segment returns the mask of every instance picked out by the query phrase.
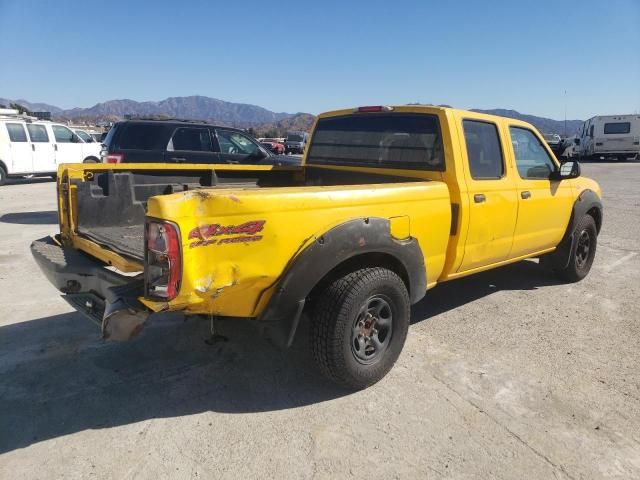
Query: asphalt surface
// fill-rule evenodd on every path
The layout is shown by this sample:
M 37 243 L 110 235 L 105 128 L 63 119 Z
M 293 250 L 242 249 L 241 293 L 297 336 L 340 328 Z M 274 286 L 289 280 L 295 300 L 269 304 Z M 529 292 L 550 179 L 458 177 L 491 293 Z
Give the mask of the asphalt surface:
M 279 352 L 243 322 L 225 323 L 221 328 L 231 341 L 211 346 L 205 344 L 209 325 L 175 316 L 159 317 L 136 341 L 123 344 L 103 343 L 96 327 L 70 309 L 40 272 L 29 254 L 29 241 L 57 231 L 55 184 L 44 180 L 20 181 L 0 188 L 0 478 L 368 478 L 623 479 L 640 478 L 640 254 L 640 163 L 583 164 L 583 173 L 598 180 L 604 189 L 605 219 L 592 272 L 582 283 L 563 286 L 531 260 L 436 287 L 415 309 L 406 347 L 394 369 L 383 381 L 365 391 L 349 394 L 317 376 L 303 331 L 290 351 Z

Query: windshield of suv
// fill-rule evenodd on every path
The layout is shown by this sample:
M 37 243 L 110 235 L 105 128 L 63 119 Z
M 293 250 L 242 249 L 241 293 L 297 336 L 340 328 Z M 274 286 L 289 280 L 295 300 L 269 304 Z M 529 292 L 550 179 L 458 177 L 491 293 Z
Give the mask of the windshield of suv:
M 444 160 L 438 119 L 435 115 L 415 114 L 366 114 L 324 118 L 318 121 L 309 149 L 307 164 L 322 164 L 368 166 L 384 168 L 402 168 L 444 171 Z
M 304 136 L 295 134 L 293 135 L 289 135 L 286 140 L 286 141 L 291 142 L 301 142 L 303 141 L 303 137 Z

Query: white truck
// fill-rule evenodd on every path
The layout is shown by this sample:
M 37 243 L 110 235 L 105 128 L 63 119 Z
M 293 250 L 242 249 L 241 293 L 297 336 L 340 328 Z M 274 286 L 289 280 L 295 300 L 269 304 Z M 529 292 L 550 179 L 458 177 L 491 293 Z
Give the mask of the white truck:
M 38 121 L 30 117 L 18 114 L 17 110 L 0 109 L 0 185 L 4 184 L 9 177 L 39 176 L 55 176 L 59 165 L 63 163 L 88 163 L 100 161 L 100 142 L 85 143 L 79 136 L 66 126 L 48 121 Z
M 625 160 L 631 157 L 636 158 L 640 157 L 640 114 L 630 115 L 596 116 L 585 121 L 579 130 L 575 141 L 580 157 L 599 160 L 616 158 L 620 160 Z

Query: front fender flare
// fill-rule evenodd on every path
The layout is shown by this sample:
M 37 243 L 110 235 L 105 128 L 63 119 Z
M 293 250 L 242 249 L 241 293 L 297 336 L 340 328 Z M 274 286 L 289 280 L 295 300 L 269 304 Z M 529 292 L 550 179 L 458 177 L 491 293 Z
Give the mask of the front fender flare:
M 352 258 L 366 254 L 384 254 L 392 257 L 404 267 L 411 301 L 415 303 L 425 295 L 427 282 L 425 260 L 420 246 L 416 238 L 410 237 L 405 240 L 397 240 L 391 237 L 389 220 L 384 218 L 358 218 L 336 226 L 319 236 L 298 255 L 290 263 L 275 288 L 275 292 L 258 320 L 270 324 L 267 328 L 273 341 L 279 346 L 288 347 L 292 343 L 307 297 L 318 283 L 335 268 Z
M 567 266 L 570 260 L 570 254 L 573 250 L 574 243 L 576 239 L 573 233 L 576 225 L 579 220 L 590 211 L 595 208 L 599 213 L 600 218 L 597 227 L 599 234 L 603 219 L 603 206 L 600 198 L 593 190 L 587 189 L 580 193 L 574 204 L 570 220 L 563 238 L 557 247 L 555 251 L 550 254 L 550 258 L 557 264 L 564 268 Z

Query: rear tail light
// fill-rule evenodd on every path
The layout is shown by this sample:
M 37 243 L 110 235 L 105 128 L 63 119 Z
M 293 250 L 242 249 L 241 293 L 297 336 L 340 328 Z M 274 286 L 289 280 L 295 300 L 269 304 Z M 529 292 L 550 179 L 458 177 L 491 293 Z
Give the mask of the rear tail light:
M 380 112 L 385 111 L 392 111 L 394 107 L 384 106 L 379 105 L 381 106 L 362 106 L 357 108 L 355 112 L 362 113 Z
M 124 155 L 122 154 L 107 154 L 105 158 L 105 163 L 118 164 L 123 162 L 124 160 Z
M 145 227 L 145 295 L 150 298 L 159 298 L 165 300 L 170 300 L 176 297 L 179 291 L 182 272 L 180 238 L 180 234 L 177 226 L 171 223 L 152 220 L 147 220 Z

